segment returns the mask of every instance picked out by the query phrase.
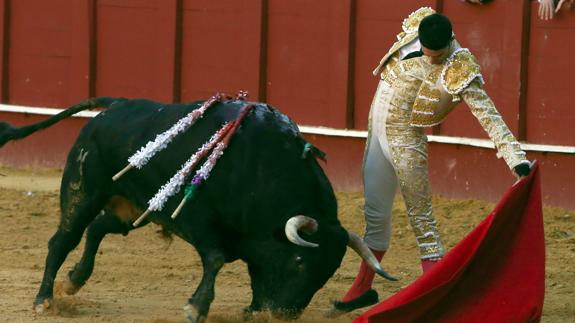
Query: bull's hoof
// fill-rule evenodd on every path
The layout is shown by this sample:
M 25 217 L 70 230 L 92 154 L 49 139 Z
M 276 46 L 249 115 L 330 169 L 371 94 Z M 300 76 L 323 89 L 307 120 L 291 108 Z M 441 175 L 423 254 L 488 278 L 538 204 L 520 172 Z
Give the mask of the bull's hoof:
M 334 302 L 332 309 L 326 313 L 326 317 L 331 318 L 335 318 L 339 316 L 357 309 L 373 305 L 378 302 L 378 295 L 376 291 L 370 288 L 369 290 L 357 298 L 347 302 L 339 301 Z
M 52 301 L 49 299 L 44 299 L 44 300 L 40 302 L 38 301 L 34 302 L 34 308 L 33 306 L 34 311 L 38 314 L 45 314 L 49 312 L 52 306 Z
M 263 311 L 260 307 L 254 307 L 251 305 L 249 306 L 244 308 L 242 312 L 242 320 L 246 322 L 251 321 L 267 321 L 264 319 L 259 320 L 257 316 L 264 312 Z
M 54 293 L 57 295 L 61 295 L 64 293 L 67 295 L 74 295 L 80 290 L 82 286 L 77 286 L 72 282 L 68 276 L 62 281 L 59 281 L 55 283 L 54 288 Z
M 188 323 L 201 323 L 205 322 L 206 318 L 206 316 L 200 314 L 198 310 L 192 304 L 188 304 L 184 306 L 184 314 Z
M 254 315 L 252 314 L 255 313 L 248 308 L 245 308 L 242 313 L 242 317 L 243 321 L 249 321 L 253 320 Z
M 272 311 L 272 313 L 273 317 L 279 320 L 286 321 L 292 321 L 298 319 L 301 313 L 300 311 L 292 310 L 280 310 L 278 311 Z

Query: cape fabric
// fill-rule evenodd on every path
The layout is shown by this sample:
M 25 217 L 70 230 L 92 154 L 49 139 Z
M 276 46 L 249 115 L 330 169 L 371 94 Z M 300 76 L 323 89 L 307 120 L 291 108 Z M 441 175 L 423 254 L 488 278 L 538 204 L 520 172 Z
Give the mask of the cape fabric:
M 540 322 L 544 298 L 545 276 L 545 250 L 541 198 L 539 168 L 535 163 L 529 176 L 514 184 L 505 194 L 488 217 L 484 220 L 429 271 L 405 288 L 372 308 L 354 320 L 354 323 L 375 322 Z

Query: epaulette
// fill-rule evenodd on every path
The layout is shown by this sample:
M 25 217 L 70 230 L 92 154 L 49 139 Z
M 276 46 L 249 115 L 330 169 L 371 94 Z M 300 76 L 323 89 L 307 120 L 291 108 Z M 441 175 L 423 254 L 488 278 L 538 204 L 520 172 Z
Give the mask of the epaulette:
M 420 22 L 426 17 L 432 14 L 436 13 L 436 11 L 429 7 L 423 7 L 411 13 L 408 17 L 404 19 L 402 26 L 403 31 L 408 34 L 412 33 L 417 32 Z
M 413 12 L 406 18 L 404 20 L 402 24 L 402 30 L 397 36 L 397 41 L 393 45 L 388 52 L 380 61 L 378 66 L 374 69 L 372 73 L 376 76 L 382 72 L 384 66 L 392 56 L 404 46 L 414 40 L 418 38 L 418 28 L 421 21 L 426 17 L 436 12 L 435 10 L 429 7 L 423 7 Z
M 441 74 L 441 81 L 443 86 L 447 92 L 455 97 L 459 95 L 475 78 L 479 78 L 479 79 L 483 85 L 485 83 L 481 74 L 480 67 L 476 59 L 467 48 L 459 48 L 452 53 L 445 64 Z

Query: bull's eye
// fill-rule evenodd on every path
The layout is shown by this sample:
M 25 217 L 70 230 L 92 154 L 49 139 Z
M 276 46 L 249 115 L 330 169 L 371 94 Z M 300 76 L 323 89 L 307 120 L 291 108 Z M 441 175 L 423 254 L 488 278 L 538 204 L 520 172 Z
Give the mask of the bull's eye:
M 295 260 L 295 268 L 297 268 L 297 272 L 300 273 L 306 272 L 305 271 L 305 267 L 303 262 L 303 258 L 300 256 L 296 256 L 294 260 Z

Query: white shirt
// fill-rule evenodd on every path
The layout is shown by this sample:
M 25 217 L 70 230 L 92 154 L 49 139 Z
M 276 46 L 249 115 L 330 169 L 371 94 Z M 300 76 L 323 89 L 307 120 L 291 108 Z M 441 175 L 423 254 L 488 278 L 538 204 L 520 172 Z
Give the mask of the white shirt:
M 415 51 L 419 51 L 421 49 L 421 45 L 418 38 L 416 38 L 410 42 L 402 47 L 400 49 L 400 60 L 402 59 L 410 53 Z

